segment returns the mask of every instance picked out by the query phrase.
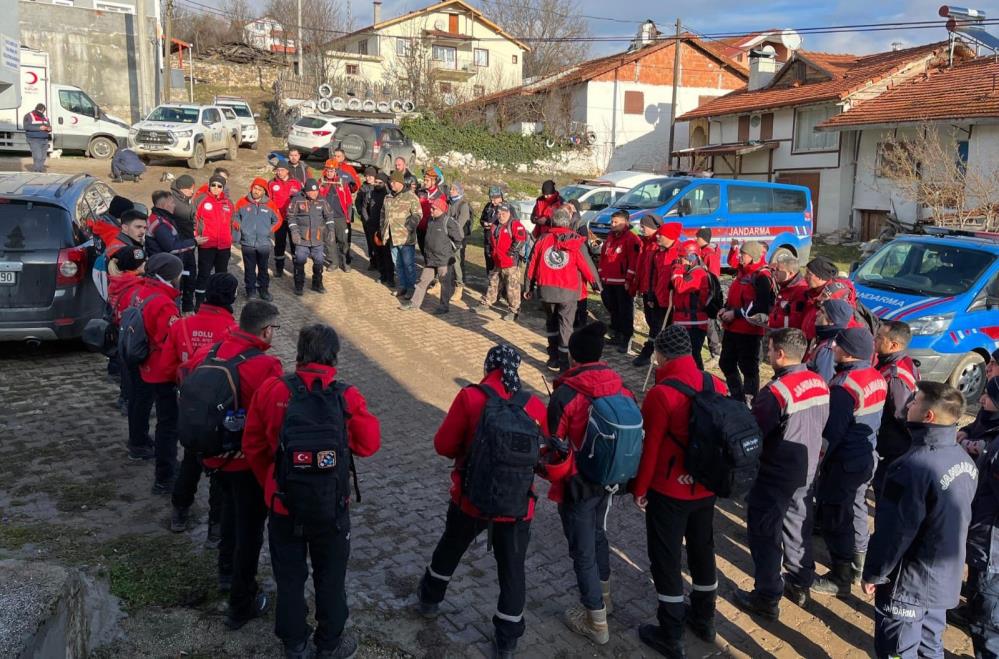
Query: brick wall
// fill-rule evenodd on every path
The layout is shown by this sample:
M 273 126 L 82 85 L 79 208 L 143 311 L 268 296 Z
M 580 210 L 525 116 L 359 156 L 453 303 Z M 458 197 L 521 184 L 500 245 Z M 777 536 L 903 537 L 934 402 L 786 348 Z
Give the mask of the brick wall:
M 685 43 L 681 49 L 681 73 L 680 86 L 734 90 L 744 85 L 745 81 L 729 69 L 691 45 Z M 648 55 L 633 63 L 627 64 L 617 69 L 618 81 L 629 81 L 653 85 L 671 85 L 673 81 L 674 53 L 673 44 L 661 49 L 652 49 Z M 612 71 L 596 78 L 597 81 L 613 81 L 616 74 Z

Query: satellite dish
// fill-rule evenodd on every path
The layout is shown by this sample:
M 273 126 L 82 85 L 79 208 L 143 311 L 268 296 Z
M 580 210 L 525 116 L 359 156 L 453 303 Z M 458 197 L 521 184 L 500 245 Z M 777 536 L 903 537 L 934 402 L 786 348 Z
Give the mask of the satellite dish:
M 439 19 L 435 21 L 434 26 L 435 30 L 440 31 L 444 31 L 444 25 L 443 20 Z
M 801 48 L 802 42 L 802 38 L 798 33 L 791 29 L 785 29 L 781 31 L 780 38 L 783 45 L 790 51 L 795 51 Z
M 768 44 L 764 46 L 759 51 L 764 55 L 768 57 L 776 57 L 776 50 L 773 46 Z

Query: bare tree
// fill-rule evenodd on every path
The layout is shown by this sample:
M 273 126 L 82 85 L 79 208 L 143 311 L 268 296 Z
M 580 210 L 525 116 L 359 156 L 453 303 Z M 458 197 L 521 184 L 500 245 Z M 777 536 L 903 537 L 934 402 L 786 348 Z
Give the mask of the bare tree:
M 867 163 L 875 175 L 875 188 L 890 195 L 894 195 L 917 205 L 925 216 L 940 224 L 976 227 L 991 231 L 999 231 L 999 164 L 994 155 L 980 148 L 972 160 L 966 150 L 962 156 L 957 144 L 968 139 L 960 128 L 925 124 L 912 131 L 884 135 L 878 145 L 877 154 L 873 163 Z
M 485 14 L 512 36 L 526 41 L 531 50 L 525 54 L 523 66 L 524 77 L 528 78 L 546 75 L 586 59 L 590 45 L 584 41 L 571 41 L 589 36 L 590 32 L 586 21 L 578 17 L 582 12 L 579 0 L 482 0 Z
M 228 17 L 228 27 L 225 32 L 224 40 L 231 42 L 242 42 L 244 39 L 244 29 L 245 25 L 257 17 L 250 6 L 248 0 L 224 0 L 222 4 L 222 9 Z
M 193 44 L 194 52 L 199 54 L 225 41 L 225 32 L 228 28 L 226 24 L 221 24 L 217 16 L 194 12 L 179 6 L 175 6 L 173 17 L 173 37 L 180 40 Z
M 307 77 L 323 80 L 335 77 L 338 73 L 336 63 L 328 54 L 331 42 L 352 29 L 347 0 L 302 0 L 302 43 L 297 45 L 303 58 L 303 69 Z M 292 38 L 297 39 L 297 26 L 294 6 L 285 0 L 267 0 L 264 13 L 281 21 L 286 32 Z

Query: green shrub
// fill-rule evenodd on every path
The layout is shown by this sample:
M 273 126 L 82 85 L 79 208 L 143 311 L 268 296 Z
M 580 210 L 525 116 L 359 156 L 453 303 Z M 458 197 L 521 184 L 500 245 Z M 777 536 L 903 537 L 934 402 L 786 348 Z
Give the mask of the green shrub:
M 506 132 L 493 133 L 483 126 L 472 124 L 458 124 L 446 118 L 425 117 L 403 120 L 402 128 L 406 135 L 426 149 L 431 156 L 438 157 L 450 151 L 468 153 L 480 160 L 493 162 L 501 166 L 508 167 L 529 163 L 552 156 L 565 149 L 563 143 L 550 148 L 545 145 L 546 136 L 542 134 L 525 136 Z

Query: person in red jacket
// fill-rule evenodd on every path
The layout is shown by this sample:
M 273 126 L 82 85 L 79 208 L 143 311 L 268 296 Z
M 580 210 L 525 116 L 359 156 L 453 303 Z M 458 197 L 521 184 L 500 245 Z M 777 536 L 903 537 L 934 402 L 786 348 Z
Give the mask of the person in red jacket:
M 648 392 L 642 405 L 645 439 L 638 473 L 631 485 L 635 503 L 645 514 L 651 572 L 658 596 L 657 625 L 641 625 L 638 635 L 643 642 L 667 657 L 685 657 L 683 640 L 685 622 L 699 638 L 710 644 L 715 640 L 714 614 L 717 591 L 717 581 L 713 534 L 714 494 L 696 482 L 684 468 L 684 449 L 689 437 L 691 399 L 675 388 L 663 383 L 667 380 L 679 381 L 697 392 L 703 390 L 705 373 L 697 368 L 693 358 L 689 334 L 679 326 L 669 325 L 655 339 L 655 354 L 658 365 L 655 376 L 657 384 Z M 682 550 L 684 542 L 692 585 L 689 609 L 685 607 L 683 580 L 681 572 Z M 727 394 L 726 386 L 720 379 L 709 375 L 715 392 Z
M 180 317 L 177 301 L 180 295 L 179 286 L 183 267 L 180 257 L 163 253 L 152 256 L 146 263 L 145 275 L 139 278 L 130 294 L 119 299 L 118 318 L 128 306 L 142 306 L 142 316 L 149 351 L 147 359 L 136 367 L 130 365 L 128 375 L 130 384 L 128 405 L 129 437 L 129 457 L 133 459 L 148 459 L 155 456 L 155 477 L 152 493 L 158 495 L 171 494 L 176 470 L 178 405 L 172 362 L 164 349 L 171 325 Z M 148 435 L 150 413 L 155 403 L 157 417 L 154 444 L 150 447 Z
M 569 366 L 568 341 L 572 331 L 578 300 L 588 284 L 596 290 L 600 290 L 600 283 L 591 261 L 585 253 L 586 241 L 570 228 L 571 217 L 565 209 L 560 208 L 551 215 L 551 227 L 536 243 L 525 275 L 526 289 L 524 299 L 530 299 L 538 287 L 546 316 L 546 330 L 548 338 L 548 368 L 554 370 L 565 370 Z
M 554 437 L 568 442 L 570 447 L 570 465 L 565 477 L 552 482 L 548 497 L 557 504 L 580 592 L 580 605 L 566 610 L 564 620 L 570 629 L 603 645 L 609 641 L 607 616 L 611 611 L 609 549 L 604 526 L 611 495 L 601 486 L 588 482 L 578 473 L 573 456 L 582 449 L 590 417 L 591 404 L 594 398 L 623 394 L 634 397 L 623 385 L 621 376 L 601 360 L 607 327 L 601 321 L 594 321 L 573 334 L 569 341 L 571 368 L 556 379 L 548 410 L 548 425 Z
M 325 239 L 325 257 L 328 268 L 339 268 L 344 272 L 349 272 L 351 259 L 350 248 L 353 205 L 353 198 L 349 185 L 351 179 L 342 175 L 342 170 L 337 167 L 337 160 L 329 159 L 326 163 L 319 189 L 319 196 L 326 200 L 332 212 L 333 231 L 327 232 Z
M 265 504 L 269 507 L 269 545 L 277 593 L 275 633 L 284 643 L 286 657 L 301 659 L 308 658 L 310 629 L 306 621 L 305 581 L 309 573 L 306 555 L 311 563 L 315 593 L 317 627 L 313 639 L 320 656 L 352 657 L 357 647 L 357 640 L 343 631 L 348 615 L 345 581 L 350 545 L 349 496 L 338 511 L 336 525 L 297 524 L 278 495 L 275 460 L 292 394 L 284 378 L 274 377 L 264 382 L 257 391 L 249 407 L 243 437 L 243 452 L 257 480 L 263 487 Z M 337 367 L 340 343 L 337 332 L 328 325 L 312 324 L 301 328 L 298 338 L 295 375 L 307 390 L 328 389 L 337 383 Z M 346 385 L 342 393 L 348 447 L 352 456 L 369 457 L 379 450 L 381 443 L 380 422 L 368 409 L 365 399 L 355 386 Z
M 708 227 L 701 227 L 696 234 L 696 240 L 700 250 L 700 259 L 709 271 L 717 277 L 721 278 L 721 259 L 720 250 L 717 245 L 712 242 L 712 230 Z M 721 327 L 716 317 L 708 321 L 707 343 L 712 360 L 717 360 L 721 353 Z
M 729 289 L 725 308 L 718 316 L 725 329 L 722 344 L 722 352 L 719 363 L 733 397 L 742 400 L 755 396 L 759 388 L 759 369 L 762 338 L 765 334 L 771 309 L 776 298 L 776 287 L 772 274 L 762 261 L 765 251 L 761 242 L 749 241 L 741 244 L 739 254 L 739 269 Z
M 628 211 L 618 210 L 611 216 L 611 230 L 602 245 L 598 265 L 598 274 L 603 284 L 602 301 L 610 316 L 610 326 L 613 333 L 612 344 L 617 344 L 619 353 L 627 353 L 629 348 L 634 330 L 634 296 L 629 294 L 637 271 L 639 258 L 642 248 L 642 241 L 631 231 Z
M 423 174 L 423 188 L 417 193 L 421 203 L 422 215 L 421 220 L 417 227 L 417 241 L 421 254 L 425 254 L 424 250 L 427 227 L 431 216 L 431 205 L 439 197 L 446 197 L 444 191 L 441 187 L 439 177 L 437 171 L 433 168 L 427 168 Z
M 486 234 L 492 268 L 488 270 L 488 287 L 478 307 L 470 307 L 470 311 L 477 312 L 485 309 L 496 303 L 501 289 L 505 291 L 509 310 L 504 316 L 504 320 L 513 321 L 518 317 L 521 301 L 522 276 L 520 271 L 521 251 L 528 237 L 527 232 L 519 220 L 512 219 L 512 208 L 508 202 L 500 202 L 496 207 L 496 221 L 482 224 Z
M 256 576 L 267 510 L 263 492 L 244 454 L 237 453 L 204 458 L 204 468 L 211 473 L 212 483 L 219 492 L 222 532 L 219 545 L 218 565 L 220 590 L 230 592 L 224 623 L 230 630 L 237 630 L 251 620 L 264 614 L 269 606 L 269 596 L 258 587 Z M 239 378 L 238 406 L 248 407 L 265 382 L 282 377 L 282 367 L 279 358 L 264 353 L 271 347 L 280 313 L 274 304 L 252 299 L 242 308 L 238 326 L 230 326 L 215 342 L 203 346 L 183 365 L 182 370 L 187 373 L 194 371 L 215 350 L 216 359 L 230 360 L 250 351 L 256 352 L 236 366 Z M 233 276 L 231 288 L 233 299 L 238 283 Z M 199 314 L 208 307 L 210 296 Z
M 105 251 L 107 259 L 107 272 L 109 277 L 119 276 L 126 272 L 142 274 L 147 255 L 144 245 L 148 229 L 147 217 L 136 209 L 123 212 L 121 219 L 121 229 L 114 239 L 107 243 Z
M 656 247 L 649 252 L 646 270 L 641 274 L 646 279 L 640 285 L 643 295 L 643 305 L 649 325 L 648 338 L 641 351 L 632 364 L 637 367 L 646 366 L 650 363 L 654 347 L 654 338 L 668 321 L 673 309 L 672 278 L 674 263 L 679 255 L 679 242 L 682 232 L 682 225 L 678 222 L 669 222 L 657 227 L 655 234 Z
M 220 176 L 214 176 L 208 181 L 209 192 L 198 205 L 195 216 L 196 236 L 203 236 L 208 239 L 198 247 L 198 277 L 195 289 L 196 307 L 200 306 L 205 296 L 208 277 L 214 272 L 227 272 L 230 258 L 233 235 L 233 205 L 224 193 L 225 179 Z
M 537 239 L 551 228 L 551 219 L 554 211 L 562 207 L 563 201 L 552 180 L 547 180 L 542 183 L 541 194 L 537 199 L 530 218 L 534 226 L 532 234 L 535 239 Z
M 778 287 L 778 294 L 770 314 L 768 326 L 772 329 L 794 328 L 801 329 L 807 304 L 808 285 L 800 272 L 800 263 L 796 255 L 785 249 L 778 249 L 771 260 L 771 269 Z
M 268 197 L 280 212 L 281 222 L 275 233 L 274 240 L 274 272 L 276 277 L 282 277 L 284 274 L 286 258 L 286 252 L 290 252 L 293 258 L 295 250 L 294 240 L 289 231 L 287 220 L 287 215 L 290 201 L 302 191 L 304 182 L 290 176 L 287 162 L 280 161 L 274 167 L 275 175 L 268 185 Z
M 535 396 L 523 392 L 518 372 L 521 356 L 511 345 L 503 344 L 489 349 L 484 364 L 485 378 L 478 384 L 462 388 L 456 396 L 434 438 L 434 447 L 438 454 L 455 461 L 452 473 L 451 499 L 445 523 L 445 528 L 417 590 L 419 609 L 425 615 L 436 615 L 454 572 L 471 543 L 491 524 L 491 542 L 497 565 L 500 594 L 493 622 L 495 628 L 494 656 L 512 657 L 518 642 L 526 627 L 523 616 L 526 597 L 525 559 L 530 538 L 530 524 L 535 508 L 535 497 L 529 497 L 526 517 L 522 519 L 499 518 L 487 521 L 462 492 L 464 466 L 488 398 L 483 388 L 487 387 L 506 400 L 523 393 L 525 398 L 524 410 L 538 425 L 542 433 L 547 436 L 546 410 L 544 404 Z M 551 466 L 548 477 L 553 479 L 561 475 L 567 461 L 563 461 L 557 466 Z
M 802 321 L 802 329 L 809 340 L 815 339 L 816 333 L 816 316 L 822 302 L 831 299 L 843 299 L 855 310 L 857 306 L 856 290 L 850 280 L 839 276 L 839 269 L 831 260 L 823 256 L 818 256 L 807 263 L 805 277 L 809 289 L 807 293 L 806 306 Z
M 360 188 L 362 183 L 361 178 L 355 167 L 348 163 L 343 149 L 338 147 L 333 152 L 333 156 L 332 160 L 335 164 L 333 166 L 342 172 L 339 177 L 345 178 L 351 194 L 356 193 Z M 330 161 L 327 161 L 326 166 L 330 167 Z
M 206 350 L 223 339 L 236 324 L 232 313 L 239 281 L 231 273 L 215 273 L 209 277 L 205 301 L 194 315 L 182 317 L 171 326 L 163 349 L 169 361 L 163 368 L 174 371 L 174 379 L 179 383 L 182 378 L 181 366 L 193 358 L 198 351 Z M 173 509 L 170 529 L 177 534 L 187 529 L 190 506 L 193 504 L 202 471 L 201 459 L 196 453 L 185 449 L 172 494 Z M 209 508 L 208 545 L 213 546 L 217 545 L 221 536 L 219 490 L 213 479 L 210 484 Z
M 691 338 L 692 348 L 692 355 L 699 370 L 704 368 L 701 353 L 707 334 L 709 320 L 706 309 L 710 294 L 710 273 L 700 259 L 698 247 L 696 241 L 685 241 L 680 248 L 681 257 L 676 260 L 672 273 L 673 309 L 673 323 L 686 329 Z

